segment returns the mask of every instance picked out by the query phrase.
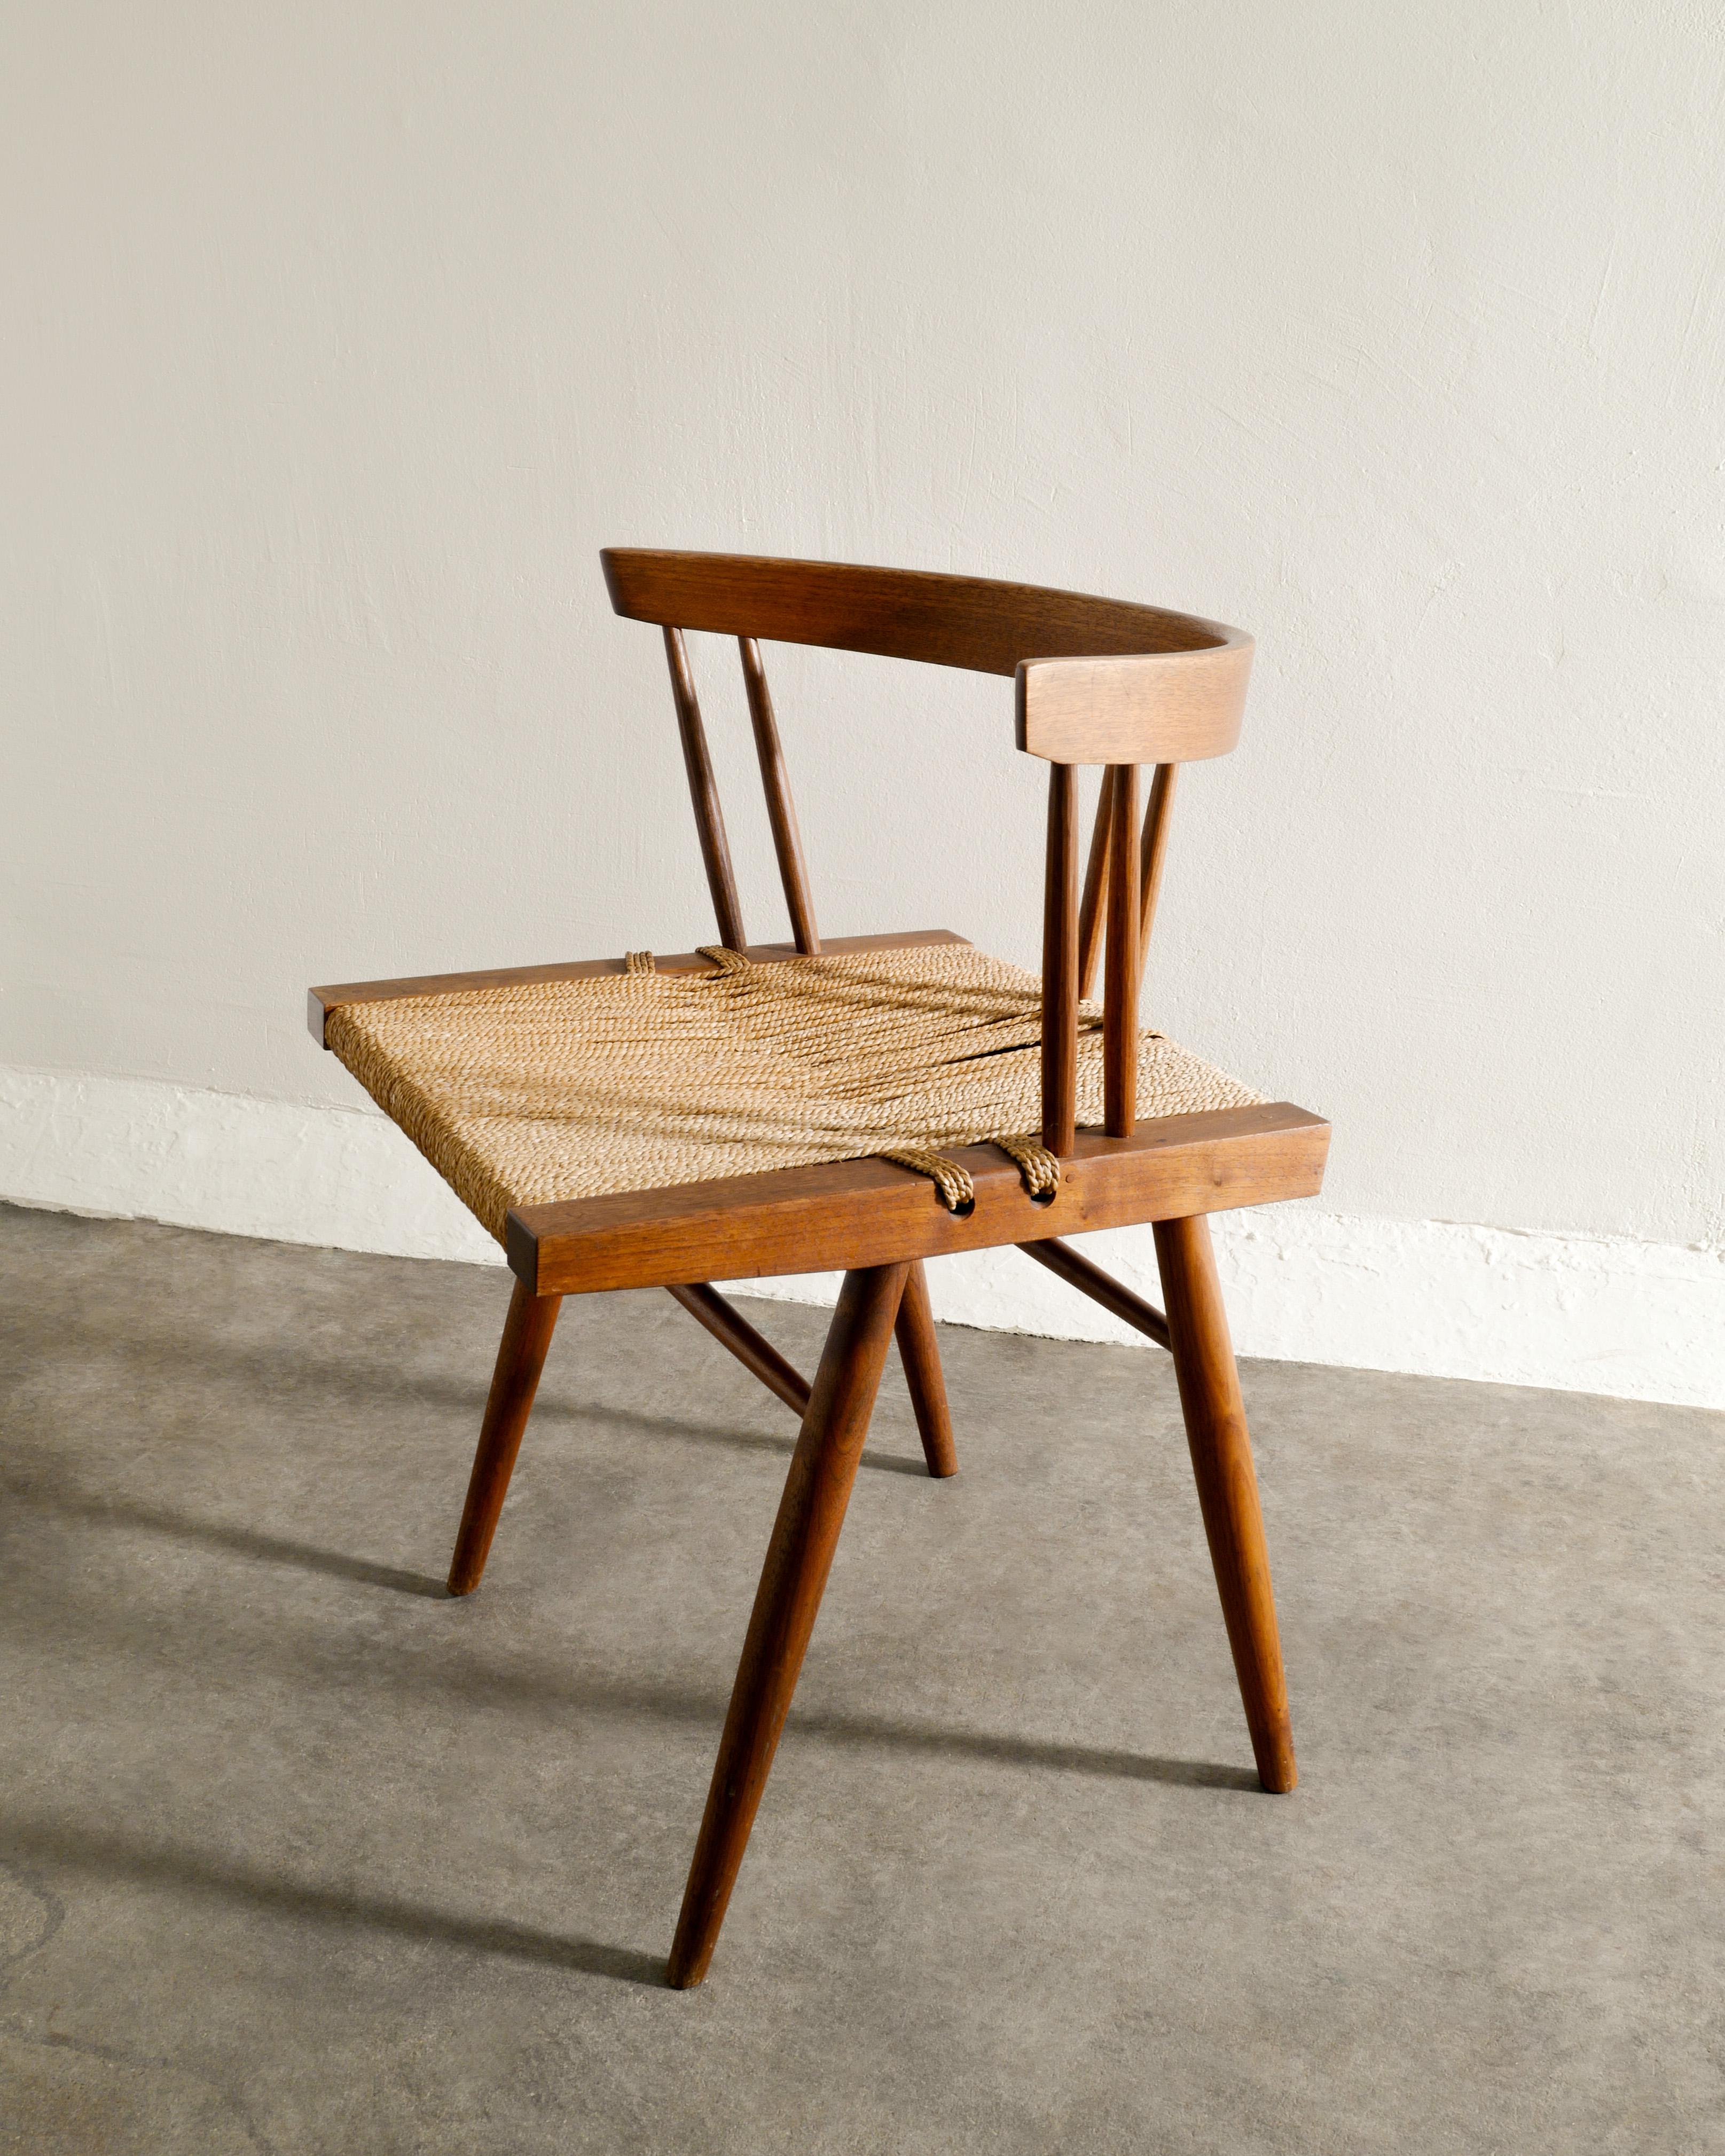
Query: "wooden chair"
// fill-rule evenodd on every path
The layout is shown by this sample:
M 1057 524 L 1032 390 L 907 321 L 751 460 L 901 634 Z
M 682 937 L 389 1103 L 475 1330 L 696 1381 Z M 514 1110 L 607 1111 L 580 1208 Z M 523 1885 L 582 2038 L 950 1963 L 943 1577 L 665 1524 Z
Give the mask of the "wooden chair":
M 699 837 L 724 948 L 658 961 L 661 973 L 710 973 L 730 952 L 763 967 L 823 954 L 899 953 L 962 942 L 945 932 L 820 942 L 759 640 L 830 647 L 1014 677 L 1017 747 L 1050 764 L 1039 1059 L 1042 1145 L 1059 1161 L 1057 1188 L 1029 1189 L 1023 1163 L 986 1142 L 955 1150 L 971 1196 L 957 1205 L 925 1174 L 879 1158 L 840 1158 L 711 1180 L 511 1204 L 500 1224 L 515 1281 L 448 1583 L 454 1595 L 478 1586 L 563 1296 L 661 1285 L 802 1419 L 749 1625 L 668 1968 L 674 1987 L 698 1984 L 706 1971 L 790 1702 L 842 1524 L 890 1338 L 896 1335 L 930 1474 L 951 1476 L 957 1461 L 923 1267 L 930 1257 L 1013 1244 L 1173 1353 L 1203 1516 L 1260 1778 L 1271 1792 L 1291 1789 L 1296 1772 L 1267 1553 L 1241 1397 L 1207 1227 L 1209 1212 L 1308 1195 L 1321 1187 L 1328 1126 L 1291 1104 L 1259 1102 L 1138 1120 L 1140 955 L 1154 911 L 1178 765 L 1231 750 L 1239 732 L 1252 644 L 1233 629 L 1161 609 L 1004 583 L 825 563 L 619 549 L 602 557 L 615 612 L 662 628 Z M 691 629 L 736 636 L 794 945 L 747 943 L 684 636 Z M 311 992 L 311 1029 L 326 1044 L 338 1018 L 377 1022 L 376 1006 L 469 1012 L 523 985 L 605 980 L 635 962 L 609 960 L 326 988 Z M 812 1385 L 710 1286 L 711 1281 L 830 1269 L 845 1277 Z M 1151 1222 L 1168 1309 L 1159 1313 L 1066 1244 L 1067 1234 Z M 1107 767 L 1081 891 L 1076 767 Z M 1102 1065 L 1101 1128 L 1077 1125 L 1080 1024 Z M 1101 1032 L 1080 1011 L 1106 945 Z M 424 1144 L 398 1089 L 367 1075 L 381 1101 Z M 1138 772 L 1155 767 L 1142 827 Z

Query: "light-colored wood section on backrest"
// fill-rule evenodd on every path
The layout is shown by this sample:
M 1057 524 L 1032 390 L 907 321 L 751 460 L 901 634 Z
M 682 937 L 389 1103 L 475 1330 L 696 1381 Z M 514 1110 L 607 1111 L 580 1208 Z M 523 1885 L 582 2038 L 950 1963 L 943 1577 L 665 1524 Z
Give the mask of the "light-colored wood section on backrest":
M 1224 630 L 1226 642 L 1209 649 L 1132 656 L 1029 660 L 1017 669 L 1017 737 L 1019 748 L 1050 760 L 1117 764 L 1175 763 L 1204 759 L 1230 752 L 1238 742 L 1252 654 L 1251 642 L 1239 631 Z

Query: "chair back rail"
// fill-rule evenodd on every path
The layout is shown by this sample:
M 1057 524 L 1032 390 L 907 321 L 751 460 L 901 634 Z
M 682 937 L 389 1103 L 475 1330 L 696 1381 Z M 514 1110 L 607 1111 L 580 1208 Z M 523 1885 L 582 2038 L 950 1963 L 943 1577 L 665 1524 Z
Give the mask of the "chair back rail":
M 1025 660 L 1174 654 L 1250 644 L 1240 631 L 1169 609 L 989 579 L 829 562 L 614 547 L 601 557 L 614 610 L 628 618 L 721 634 L 837 648 L 1011 676 Z
M 1178 764 L 1228 752 L 1238 738 L 1253 647 L 1250 638 L 1224 624 L 1162 608 L 993 580 L 826 562 L 655 550 L 605 549 L 601 558 L 615 612 L 662 627 L 701 847 L 724 944 L 742 950 L 745 938 L 719 798 L 682 634 L 691 629 L 736 636 L 774 845 L 797 950 L 813 954 L 821 949 L 785 760 L 758 644 L 761 639 L 841 649 L 1014 677 L 1017 746 L 1050 763 L 1044 927 L 1043 1142 L 1064 1158 L 1075 1144 L 1077 1002 L 1089 993 L 1104 942 L 1104 1127 L 1110 1137 L 1132 1137 L 1135 1127 L 1139 983 L 1165 863 L 1172 798 Z M 1106 767 L 1080 896 L 1076 765 Z M 1141 832 L 1138 819 L 1139 767 L 1156 767 Z

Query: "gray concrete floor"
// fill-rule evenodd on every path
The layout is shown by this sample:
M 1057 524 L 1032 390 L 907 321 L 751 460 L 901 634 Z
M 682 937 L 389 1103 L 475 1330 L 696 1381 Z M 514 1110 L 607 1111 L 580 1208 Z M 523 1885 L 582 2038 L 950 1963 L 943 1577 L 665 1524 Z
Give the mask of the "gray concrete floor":
M 484 1588 L 464 1604 L 439 1591 L 508 1288 L 505 1276 L 0 1209 L 0 2149 L 29 2151 L 746 2151 L 1686 2152 L 1725 2149 L 1724 1417 L 1599 1399 L 1276 1364 L 1246 1365 L 1304 1779 L 1286 1799 L 1257 1792 L 1163 1357 L 949 1329 L 942 1336 L 963 1466 L 950 1484 L 925 1478 L 896 1364 L 891 1366 L 821 1620 L 710 1981 L 694 1994 L 666 1992 L 661 1972 L 757 1568 L 794 1432 L 791 1419 L 662 1295 L 568 1302 Z M 812 1369 L 821 1313 L 771 1305 L 756 1315 Z

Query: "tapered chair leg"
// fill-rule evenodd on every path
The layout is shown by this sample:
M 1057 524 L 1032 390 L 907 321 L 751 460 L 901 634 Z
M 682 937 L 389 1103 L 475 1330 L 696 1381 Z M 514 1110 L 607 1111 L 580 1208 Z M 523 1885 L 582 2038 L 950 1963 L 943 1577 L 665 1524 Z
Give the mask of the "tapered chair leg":
M 1204 1525 L 1260 1781 L 1272 1793 L 1291 1790 L 1296 1780 L 1287 1697 L 1259 1494 L 1238 1378 L 1207 1221 L 1201 1216 L 1156 1223 L 1154 1231 L 1178 1382 Z
M 958 1466 L 923 1262 L 911 1263 L 894 1329 L 930 1476 L 942 1478 L 954 1476 Z
M 448 1581 L 448 1592 L 456 1597 L 471 1593 L 480 1583 L 555 1327 L 562 1299 L 559 1296 L 534 1296 L 517 1279 L 504 1327 Z
M 812 1632 L 853 1485 L 907 1270 L 902 1264 L 849 1272 L 845 1277 L 786 1482 L 752 1614 L 668 1967 L 668 1980 L 675 1989 L 694 1987 L 706 1973 Z

